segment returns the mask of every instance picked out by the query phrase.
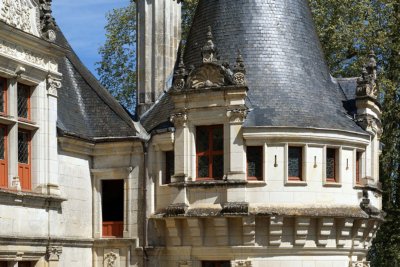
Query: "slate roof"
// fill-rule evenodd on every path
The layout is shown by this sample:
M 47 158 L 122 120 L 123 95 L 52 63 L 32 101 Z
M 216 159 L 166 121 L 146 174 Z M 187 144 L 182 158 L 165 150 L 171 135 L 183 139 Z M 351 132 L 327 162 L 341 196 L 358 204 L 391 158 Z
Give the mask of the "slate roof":
M 186 67 L 192 65 L 198 67 L 201 63 L 201 48 L 206 42 L 207 27 L 211 25 L 215 44 L 219 52 L 220 62 L 228 62 L 233 65 L 237 56 L 237 50 L 240 49 L 246 66 L 249 91 L 248 96 L 248 104 L 251 110 L 245 122 L 245 127 L 270 126 L 278 126 L 319 128 L 334 129 L 365 133 L 352 119 L 351 115 L 344 107 L 348 99 L 336 80 L 330 75 L 315 28 L 307 0 L 284 0 L 276 1 L 254 0 L 233 0 L 229 1 L 213 0 L 200 0 L 196 12 L 186 46 L 184 58 Z M 165 110 L 169 110 L 171 103 L 167 102 Z M 157 110 L 163 110 L 163 107 L 158 107 Z
M 59 28 L 58 28 L 56 43 L 66 49 L 66 56 L 61 58 L 58 62 L 59 66 L 59 72 L 63 73 L 62 86 L 58 91 L 58 115 L 57 126 L 60 133 L 69 135 L 85 139 L 120 138 L 142 137 L 145 136 L 145 131 L 139 123 L 135 123 L 127 112 L 123 108 L 97 80 L 87 68 L 83 64 L 75 53 Z

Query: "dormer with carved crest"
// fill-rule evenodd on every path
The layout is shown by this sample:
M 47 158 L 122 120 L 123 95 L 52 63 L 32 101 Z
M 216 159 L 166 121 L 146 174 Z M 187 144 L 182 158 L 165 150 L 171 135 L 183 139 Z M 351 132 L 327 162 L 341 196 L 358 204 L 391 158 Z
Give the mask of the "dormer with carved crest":
M 181 43 L 178 63 L 174 75 L 173 85 L 169 93 L 173 100 L 175 108 L 171 120 L 174 124 L 176 129 L 175 150 L 175 182 L 214 180 L 245 180 L 245 154 L 241 137 L 241 129 L 243 122 L 247 115 L 248 108 L 245 102 L 248 90 L 245 77 L 246 71 L 244 62 L 239 50 L 233 70 L 228 63 L 221 63 L 218 57 L 217 47 L 214 43 L 211 27 L 208 27 L 206 42 L 201 49 L 202 63 L 196 68 L 187 68 L 184 63 L 183 47 Z

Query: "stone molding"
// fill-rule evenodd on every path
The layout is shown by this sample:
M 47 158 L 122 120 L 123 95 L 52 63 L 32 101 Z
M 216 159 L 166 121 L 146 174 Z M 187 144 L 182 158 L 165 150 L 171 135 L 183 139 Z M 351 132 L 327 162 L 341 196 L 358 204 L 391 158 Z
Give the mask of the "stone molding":
M 50 72 L 57 73 L 58 71 L 58 65 L 56 61 L 38 53 L 32 51 L 23 47 L 9 42 L 4 40 L 0 40 L 0 54 L 5 56 L 25 63 Z
M 54 195 L 48 195 L 31 192 L 24 192 L 6 189 L 0 189 L 0 203 L 5 205 L 18 206 L 32 207 L 41 208 L 60 209 L 62 201 L 63 203 L 67 199 Z
M 240 260 L 238 261 L 233 262 L 233 266 L 238 267 L 252 267 L 252 263 L 253 262 L 249 261 Z

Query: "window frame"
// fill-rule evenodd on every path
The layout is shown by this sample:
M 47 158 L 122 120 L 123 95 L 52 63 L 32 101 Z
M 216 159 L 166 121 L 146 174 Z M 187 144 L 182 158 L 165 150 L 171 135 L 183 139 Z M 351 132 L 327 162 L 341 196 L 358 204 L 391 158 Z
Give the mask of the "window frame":
M 4 109 L 2 112 L 0 109 L 0 115 L 6 116 L 8 113 L 8 79 L 1 77 L 0 76 L 0 80 L 3 81 L 3 95 Z
M 338 166 L 339 160 L 339 149 L 334 147 L 326 147 L 325 156 L 325 179 L 327 183 L 338 183 L 339 181 L 339 170 Z M 334 177 L 328 177 L 327 171 L 328 165 L 328 151 L 330 151 L 334 153 L 334 165 L 333 167 Z
M 125 180 L 123 179 L 102 179 L 100 180 L 101 188 L 101 199 L 100 208 L 102 212 L 101 221 L 101 237 L 104 238 L 123 238 L 125 215 Z M 120 221 L 105 221 L 104 219 L 103 208 L 105 198 L 103 188 L 104 188 L 103 184 L 106 182 L 112 182 L 121 183 L 122 181 L 122 188 L 121 188 L 123 193 L 122 200 L 122 220 Z
M 287 152 L 287 165 L 286 163 L 287 169 L 287 178 L 288 182 L 305 182 L 304 175 L 303 171 L 304 171 L 303 163 L 304 157 L 303 152 L 304 154 L 304 148 L 303 146 L 295 145 L 288 145 Z M 290 152 L 290 149 L 300 149 L 300 155 L 299 170 L 298 170 L 300 175 L 299 177 L 295 176 L 290 176 L 289 171 Z
M 246 172 L 247 180 L 250 181 L 263 181 L 264 179 L 264 163 L 263 165 L 264 159 L 264 146 L 247 146 L 246 149 Z M 257 177 L 258 176 L 249 176 L 249 168 L 248 170 L 249 163 L 248 158 L 249 148 L 254 149 L 260 150 L 261 157 L 257 163 L 259 170 L 260 168 L 261 176 Z
M 2 178 L 0 175 L 0 188 L 7 188 L 8 186 L 8 129 L 7 125 L 0 124 L 0 128 L 3 128 L 4 130 L 4 158 L 2 161 L 0 158 L 0 164 L 4 163 L 5 167 L 4 174 L 5 176 Z
M 32 91 L 33 91 L 31 86 L 21 83 L 17 83 L 17 116 L 19 121 L 31 123 L 32 122 L 31 113 L 31 101 Z M 18 92 L 20 88 L 20 86 L 24 88 L 24 89 L 28 91 L 27 104 L 27 118 L 21 117 L 19 116 L 18 111 Z
M 363 164 L 363 160 L 364 152 L 362 151 L 356 151 L 355 170 L 355 182 L 356 186 L 362 186 L 362 178 Z
M 24 191 L 30 191 L 32 188 L 32 149 L 31 145 L 32 141 L 32 132 L 24 129 L 18 128 L 18 133 L 23 132 L 28 134 L 28 163 L 21 163 L 19 160 L 19 150 L 18 146 L 19 141 L 17 136 L 17 154 L 18 172 L 18 176 L 20 180 L 21 189 Z M 26 178 L 21 177 L 20 172 L 21 167 L 22 168 L 27 168 L 28 170 L 28 177 Z
M 216 125 L 203 125 L 197 126 L 195 127 L 196 131 L 195 141 L 196 149 L 195 147 L 196 157 L 196 179 L 199 180 L 222 180 L 224 174 L 222 174 L 222 177 L 212 177 L 213 175 L 213 157 L 216 156 L 222 156 L 223 161 L 222 172 L 224 172 L 224 128 L 223 124 L 218 124 Z M 198 133 L 199 129 L 207 129 L 208 133 L 208 150 L 200 152 L 197 151 L 197 143 Z M 223 145 L 222 150 L 213 150 L 213 130 L 215 129 L 221 129 L 222 133 L 222 139 Z M 201 156 L 207 156 L 209 157 L 208 166 L 208 177 L 199 177 L 199 157 L 203 157 Z
M 175 155 L 174 150 L 171 150 L 167 151 L 163 151 L 164 156 L 164 160 L 163 165 L 164 174 L 162 177 L 162 185 L 167 185 L 171 183 L 172 181 L 172 176 L 174 175 L 175 169 Z M 169 171 L 172 167 L 172 173 L 169 172 Z

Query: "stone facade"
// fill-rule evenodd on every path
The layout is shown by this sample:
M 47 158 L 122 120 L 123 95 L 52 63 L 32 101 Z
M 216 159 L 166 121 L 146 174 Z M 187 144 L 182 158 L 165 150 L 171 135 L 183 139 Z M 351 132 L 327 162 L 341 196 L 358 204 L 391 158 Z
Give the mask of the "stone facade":
M 307 127 L 251 124 L 257 107 L 251 105 L 254 71 L 246 60 L 247 52 L 234 45 L 221 51 L 212 29 L 205 24 L 204 43 L 189 42 L 193 55 L 186 56 L 183 42 L 178 49 L 180 36 L 180 0 L 137 1 L 138 15 L 138 99 L 141 122 L 134 122 L 86 70 L 71 51 L 51 15 L 51 0 L 0 0 L 0 87 L 3 91 L 0 113 L 0 130 L 5 128 L 0 139 L 0 190 L 0 266 L 63 267 L 77 266 L 116 267 L 141 266 L 189 267 L 218 266 L 327 266 L 332 267 L 367 266 L 366 253 L 383 219 L 379 178 L 381 114 L 377 98 L 376 62 L 373 53 L 355 86 L 356 115 L 354 121 L 347 116 L 331 123 L 346 121 L 354 131 L 332 127 Z M 207 129 L 207 143 L 220 143 L 220 148 L 203 154 L 199 153 L 201 129 Z M 20 85 L 30 88 L 28 116 L 21 116 Z M 297 178 L 292 175 L 292 147 L 300 151 Z M 221 160 L 207 165 L 206 176 L 199 166 L 204 155 Z M 254 175 L 250 175 L 250 150 L 257 154 Z M 198 66 L 188 65 L 186 57 L 197 55 Z M 30 138 L 25 151 L 20 133 L 29 133 Z M 221 61 L 219 51 L 230 56 L 232 62 Z M 224 10 L 207 10 L 207 19 Z M 302 0 L 293 0 L 299 9 L 304 7 Z M 258 120 L 263 123 L 269 118 L 266 113 Z M 28 163 L 21 157 L 28 150 Z M 202 3 L 220 3 L 224 1 L 210 0 Z M 120 193 L 107 195 L 112 190 Z

